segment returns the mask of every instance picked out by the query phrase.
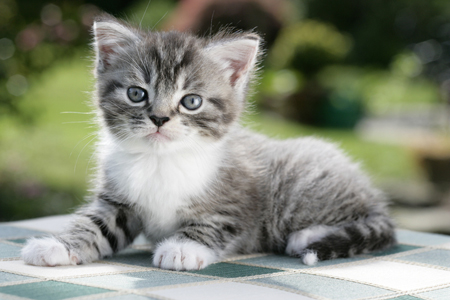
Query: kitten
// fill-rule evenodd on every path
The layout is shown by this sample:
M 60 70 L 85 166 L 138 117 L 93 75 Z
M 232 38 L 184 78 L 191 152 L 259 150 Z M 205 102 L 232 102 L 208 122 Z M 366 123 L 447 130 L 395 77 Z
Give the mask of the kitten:
M 153 264 L 164 269 L 182 270 L 200 269 L 232 254 L 260 252 L 284 253 L 299 258 L 308 265 L 324 260 L 384 249 L 395 243 L 394 226 L 387 214 L 383 195 L 372 187 L 367 177 L 343 154 L 334 145 L 315 138 L 304 138 L 282 141 L 272 140 L 242 128 L 238 122 L 245 105 L 245 99 L 260 52 L 260 37 L 253 33 L 222 34 L 210 39 L 199 38 L 180 32 L 145 32 L 106 15 L 97 19 L 94 26 L 96 57 L 96 104 L 101 125 L 99 151 L 99 167 L 94 195 L 89 203 L 78 211 L 76 219 L 65 232 L 49 237 L 29 240 L 21 253 L 24 261 L 29 264 L 50 266 L 88 263 L 125 249 L 141 231 L 155 244 Z

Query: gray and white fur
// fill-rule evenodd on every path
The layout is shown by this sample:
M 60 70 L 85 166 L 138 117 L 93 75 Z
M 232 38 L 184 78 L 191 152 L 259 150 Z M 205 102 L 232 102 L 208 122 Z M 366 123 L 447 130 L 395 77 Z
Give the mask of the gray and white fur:
M 98 18 L 94 25 L 96 60 L 96 86 L 95 101 L 101 126 L 98 150 L 98 171 L 93 194 L 88 204 L 78 210 L 76 219 L 63 233 L 49 237 L 29 240 L 21 253 L 27 264 L 52 266 L 89 263 L 125 249 L 141 231 L 154 245 L 153 264 L 164 269 L 183 270 L 199 269 L 233 254 L 261 252 L 283 253 L 300 258 L 307 265 L 318 261 L 349 256 L 387 248 L 395 243 L 393 222 L 388 216 L 383 194 L 373 187 L 366 176 L 334 145 L 316 138 L 302 138 L 282 141 L 270 139 L 241 127 L 238 121 L 246 105 L 245 98 L 254 75 L 260 50 L 260 37 L 253 33 L 220 34 L 212 38 L 199 38 L 180 32 L 144 32 L 107 15 Z

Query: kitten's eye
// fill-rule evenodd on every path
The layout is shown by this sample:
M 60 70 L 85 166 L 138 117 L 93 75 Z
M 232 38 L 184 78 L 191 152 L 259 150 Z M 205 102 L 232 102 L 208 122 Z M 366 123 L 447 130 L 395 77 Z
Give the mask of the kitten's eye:
M 134 102 L 140 102 L 146 100 L 147 96 L 147 94 L 146 90 L 143 89 L 138 87 L 130 87 L 127 92 L 127 94 L 130 100 Z
M 202 99 L 200 96 L 192 94 L 193 95 L 187 95 L 182 98 L 181 103 L 183 106 L 189 110 L 195 110 L 199 108 L 202 104 Z

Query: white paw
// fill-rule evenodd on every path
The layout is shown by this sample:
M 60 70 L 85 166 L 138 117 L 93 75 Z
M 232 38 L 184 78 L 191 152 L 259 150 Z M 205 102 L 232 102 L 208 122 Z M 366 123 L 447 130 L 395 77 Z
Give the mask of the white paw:
M 50 237 L 36 239 L 36 238 L 29 239 L 24 247 L 21 252 L 23 260 L 28 264 L 40 266 L 74 265 L 80 264 L 80 259 L 76 254 L 71 251 L 69 252 L 63 244 L 54 238 Z
M 178 270 L 176 271 L 185 270 L 197 270 L 205 268 L 208 265 L 216 261 L 217 257 L 213 250 L 205 246 L 193 241 L 175 241 L 173 238 L 160 243 L 154 254 L 153 261 L 154 265 L 163 269 Z

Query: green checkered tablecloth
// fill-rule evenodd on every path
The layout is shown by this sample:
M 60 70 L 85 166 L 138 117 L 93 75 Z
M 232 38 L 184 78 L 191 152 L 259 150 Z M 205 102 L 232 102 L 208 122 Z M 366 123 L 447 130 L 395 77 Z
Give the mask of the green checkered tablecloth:
M 246 299 L 278 299 L 282 300 L 299 299 L 391 299 L 402 300 L 425 299 L 450 299 L 450 237 L 440 235 L 398 230 L 397 233 L 400 244 L 396 247 L 384 252 L 344 259 L 322 262 L 312 267 L 302 265 L 298 259 L 270 254 L 258 254 L 235 257 L 212 265 L 203 270 L 188 272 L 164 271 L 151 266 L 151 250 L 143 238 L 139 238 L 131 247 L 113 257 L 87 265 L 64 267 L 39 267 L 26 265 L 19 257 L 21 248 L 28 237 L 45 235 L 50 232 L 59 232 L 72 216 L 58 216 L 19 222 L 4 223 L 0 224 L 0 299 L 119 299 L 123 300 L 134 299 Z

